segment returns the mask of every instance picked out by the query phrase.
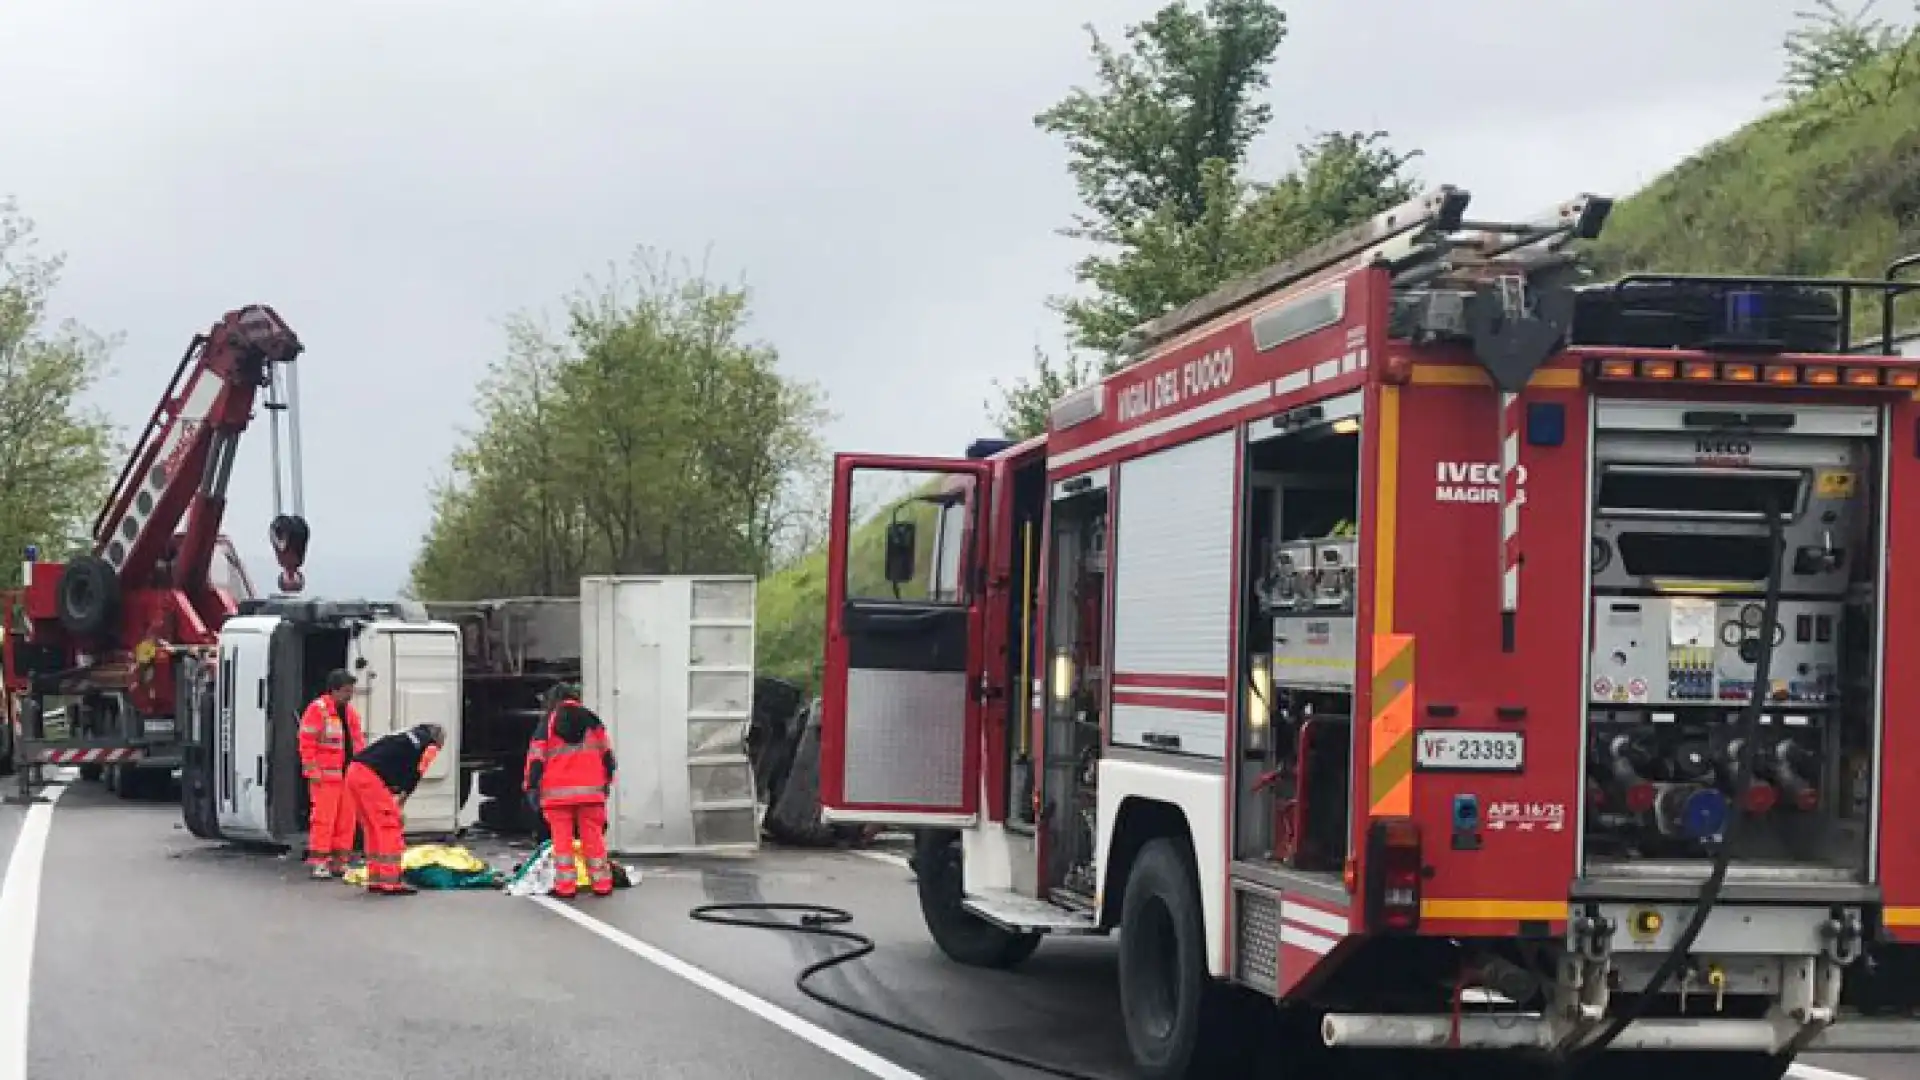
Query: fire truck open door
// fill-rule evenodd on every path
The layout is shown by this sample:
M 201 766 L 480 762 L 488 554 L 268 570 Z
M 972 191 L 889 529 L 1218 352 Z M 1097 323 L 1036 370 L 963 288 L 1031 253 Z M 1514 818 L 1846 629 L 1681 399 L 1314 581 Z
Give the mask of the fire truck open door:
M 989 469 L 983 461 L 839 454 L 835 462 L 827 592 L 827 628 L 820 728 L 820 788 L 824 819 L 833 822 L 867 822 L 920 826 L 969 824 L 978 810 L 981 704 L 977 694 L 984 623 L 981 581 Z

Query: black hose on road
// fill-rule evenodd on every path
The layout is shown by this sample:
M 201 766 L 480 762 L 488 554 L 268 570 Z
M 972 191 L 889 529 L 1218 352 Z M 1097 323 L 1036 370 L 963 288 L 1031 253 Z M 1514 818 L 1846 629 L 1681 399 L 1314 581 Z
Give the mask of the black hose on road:
M 959 1052 L 1069 1080 L 1101 1080 L 1105 1079 L 979 1045 L 893 1020 L 824 994 L 809 985 L 810 979 L 830 969 L 870 955 L 877 948 L 872 939 L 844 927 L 854 919 L 848 911 L 830 906 L 800 903 L 752 902 L 707 904 L 693 908 L 688 914 L 696 921 L 717 925 L 750 928 L 827 938 L 849 943 L 853 948 L 809 964 L 796 975 L 794 985 L 806 997 L 822 1005 L 895 1032 Z M 778 918 L 752 918 L 753 914 L 797 916 L 796 922 Z

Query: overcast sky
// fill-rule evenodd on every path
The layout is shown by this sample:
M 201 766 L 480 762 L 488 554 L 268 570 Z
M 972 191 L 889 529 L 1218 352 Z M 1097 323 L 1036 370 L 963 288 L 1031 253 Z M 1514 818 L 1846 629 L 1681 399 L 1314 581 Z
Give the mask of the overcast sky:
M 296 4 L 201 0 L 0 0 L 0 181 L 70 262 L 55 310 L 125 339 L 100 399 L 127 427 L 145 420 L 186 340 L 238 304 L 272 303 L 301 335 L 312 593 L 386 595 L 400 586 L 427 520 L 425 491 L 470 416 L 470 385 L 499 349 L 504 316 L 547 306 L 642 243 L 700 257 L 756 290 L 756 333 L 779 346 L 788 371 L 821 383 L 839 417 L 827 435 L 833 448 L 952 454 L 983 433 L 991 380 L 1025 371 L 1032 346 L 1060 340 L 1045 298 L 1068 288 L 1075 246 L 1053 234 L 1076 206 L 1061 151 L 1030 118 L 1089 75 L 1084 22 L 1113 32 L 1159 7 L 1158 0 L 464 0 L 333 0 Z M 1273 78 L 1276 124 L 1257 154 L 1262 168 L 1283 169 L 1295 144 L 1318 130 L 1377 127 L 1424 153 L 1422 178 L 1471 188 L 1479 213 L 1529 214 L 1585 189 L 1622 195 L 1768 107 L 1794 0 L 1295 0 Z M 243 448 L 226 523 L 260 583 L 270 582 L 268 446 L 259 432 Z

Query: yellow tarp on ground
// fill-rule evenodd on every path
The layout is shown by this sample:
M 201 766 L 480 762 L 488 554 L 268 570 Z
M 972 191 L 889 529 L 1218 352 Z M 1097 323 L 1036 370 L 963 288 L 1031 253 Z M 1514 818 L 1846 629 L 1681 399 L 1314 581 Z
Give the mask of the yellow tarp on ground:
M 465 874 L 486 872 L 488 865 L 462 846 L 432 844 L 411 846 L 403 853 L 401 864 L 403 873 L 428 867 L 439 867 L 455 873 Z M 347 884 L 364 887 L 367 879 L 366 867 L 362 864 L 351 868 L 342 877 Z
M 432 866 L 438 866 L 458 873 L 473 873 L 488 870 L 488 865 L 463 847 L 449 845 L 426 844 L 410 847 L 403 853 L 402 862 L 402 872 Z

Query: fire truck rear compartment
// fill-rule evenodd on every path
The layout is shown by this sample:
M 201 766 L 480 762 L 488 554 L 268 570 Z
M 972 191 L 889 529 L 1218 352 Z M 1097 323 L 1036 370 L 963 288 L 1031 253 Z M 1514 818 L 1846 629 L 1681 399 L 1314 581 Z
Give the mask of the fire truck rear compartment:
M 1881 471 L 1880 414 L 1870 407 L 1773 407 L 1759 415 L 1730 406 L 1602 401 L 1596 405 L 1590 536 L 1591 594 L 1585 752 L 1584 868 L 1588 878 L 1650 880 L 1704 877 L 1711 846 L 1724 832 L 1730 837 L 1730 880 L 1756 884 L 1867 879 L 1879 695 L 1876 662 Z M 1779 559 L 1780 598 L 1769 681 L 1750 768 L 1742 771 L 1739 714 L 1750 698 L 1761 643 L 1764 591 Z M 1773 553 L 1765 514 L 1771 506 L 1781 514 L 1782 547 Z
M 1349 395 L 1297 415 L 1254 424 L 1249 431 L 1241 638 L 1244 669 L 1251 674 L 1238 742 L 1235 854 L 1241 862 L 1336 878 L 1347 853 L 1354 669 L 1360 424 L 1358 395 Z

